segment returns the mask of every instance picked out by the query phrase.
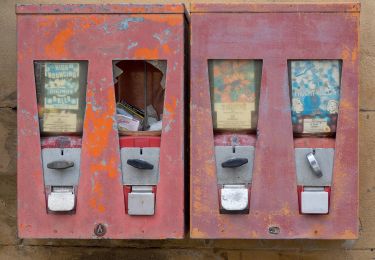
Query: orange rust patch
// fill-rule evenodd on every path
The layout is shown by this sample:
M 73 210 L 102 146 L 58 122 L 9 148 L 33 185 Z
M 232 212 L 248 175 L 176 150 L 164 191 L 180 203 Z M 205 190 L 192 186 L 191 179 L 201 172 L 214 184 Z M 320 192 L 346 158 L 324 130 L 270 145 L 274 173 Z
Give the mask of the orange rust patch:
M 66 56 L 68 53 L 66 49 L 66 44 L 69 40 L 74 34 L 73 27 L 73 22 L 72 21 L 68 22 L 67 27 L 59 32 L 55 37 L 50 44 L 45 47 L 45 51 L 48 56 L 56 58 L 59 57 Z
M 162 44 L 162 48 L 165 53 L 170 54 L 171 52 L 170 48 L 168 44 L 164 44 L 163 46 Z
M 109 147 L 109 138 L 113 130 L 113 121 L 110 115 L 114 114 L 114 108 L 115 106 L 113 100 L 114 100 L 112 86 L 105 92 L 100 93 L 101 98 L 106 102 L 101 103 L 100 106 L 94 112 L 93 104 L 87 104 L 86 113 L 85 126 L 84 124 L 85 129 L 90 128 L 89 122 L 93 126 L 88 132 L 86 140 L 89 154 L 94 157 L 99 157 L 104 151 L 105 147 Z M 90 100 L 93 95 L 92 90 L 88 90 L 88 96 Z M 101 109 L 100 107 L 106 107 L 106 109 Z M 99 96 L 99 94 L 96 95 Z
M 197 238 L 204 238 L 208 236 L 203 232 L 201 231 L 197 228 L 193 228 L 191 231 L 191 233 L 192 237 Z
M 95 198 L 91 198 L 89 202 L 90 207 L 91 207 L 95 209 L 96 207 L 96 203 L 97 205 L 96 200 Z
M 349 239 L 355 239 L 358 237 L 350 230 L 345 230 L 342 235 L 342 238 Z
M 87 19 L 91 21 L 93 24 L 97 25 L 103 22 L 106 19 L 102 16 L 97 16 L 91 15 L 93 16 L 89 16 Z
M 341 108 L 349 109 L 353 108 L 353 104 L 352 103 L 348 101 L 343 99 L 340 103 Z
M 96 25 L 100 24 L 104 21 L 104 17 L 102 16 L 89 16 L 81 19 L 80 23 L 80 27 L 85 30 L 91 27 L 91 25 Z
M 103 194 L 103 192 L 102 185 L 98 182 L 96 182 L 93 188 L 93 190 L 100 198 Z
M 103 213 L 105 210 L 105 209 L 104 205 L 100 204 L 100 206 L 99 204 L 97 208 L 99 212 Z
M 159 55 L 159 52 L 157 48 L 153 49 L 143 48 L 138 48 L 135 52 L 135 57 L 141 59 L 158 59 Z
M 355 18 L 355 19 L 359 19 L 360 17 L 360 13 L 358 12 L 351 12 L 351 14 L 350 12 L 351 16 Z
M 44 175 L 40 173 L 42 172 L 36 171 L 34 171 L 32 175 L 36 178 L 40 178 L 39 177 Z
M 211 161 L 209 161 L 205 163 L 205 172 L 208 176 L 213 177 L 215 177 L 215 167 L 213 162 Z
M 183 17 L 180 15 L 148 15 L 150 16 L 145 16 L 145 19 L 149 20 L 153 22 L 163 23 L 167 23 L 170 26 L 175 26 L 182 25 L 183 21 Z
M 146 11 L 147 10 L 143 7 L 136 7 L 128 8 L 121 6 L 114 5 L 112 8 L 113 10 L 117 10 L 123 12 L 131 11 L 129 12 L 133 13 L 145 13 Z
M 102 153 L 104 148 L 108 146 L 109 140 L 109 135 L 112 130 L 112 126 L 113 122 L 112 122 L 111 118 L 103 117 L 98 115 L 92 110 L 91 105 L 87 105 L 86 114 L 87 119 L 94 123 L 94 127 L 91 129 L 92 133 L 87 135 L 88 152 L 91 156 L 95 157 L 99 157 Z
M 32 225 L 28 224 L 23 224 L 22 222 L 19 226 L 20 230 L 24 230 L 32 228 Z
M 345 46 L 341 54 L 342 59 L 345 61 L 349 61 L 349 59 L 352 63 L 356 61 L 358 56 L 358 49 L 357 47 L 352 50 L 346 46 Z
M 167 103 L 165 104 L 165 108 L 169 114 L 174 115 L 175 113 L 175 112 L 177 105 L 177 98 L 173 96 L 171 98 L 172 102 L 171 103 Z
M 358 48 L 356 48 L 352 51 L 351 56 L 352 63 L 353 62 L 357 60 L 358 52 Z
M 346 61 L 348 60 L 350 56 L 350 52 L 349 48 L 345 46 L 341 54 L 342 59 L 345 61 Z
M 115 178 L 117 175 L 117 171 L 116 162 L 115 158 L 111 158 L 108 165 L 108 176 L 111 178 Z
M 252 239 L 253 238 L 257 238 L 258 236 L 257 232 L 256 231 L 252 231 L 251 234 Z
M 281 210 L 282 215 L 286 216 L 290 216 L 291 215 L 291 211 L 289 205 L 290 204 L 285 203 L 283 206 L 283 208 Z
M 45 27 L 50 27 L 51 23 L 52 24 L 50 20 L 43 20 L 41 21 L 40 21 L 36 24 L 39 24 L 36 26 L 40 28 Z M 42 18 L 47 19 L 49 18 L 46 17 L 49 17 L 50 16 L 44 17 Z
M 96 16 L 82 17 L 75 16 L 71 17 L 67 16 L 62 16 L 58 19 L 67 21 L 67 25 L 65 29 L 59 31 L 58 33 L 49 45 L 46 46 L 45 50 L 48 56 L 55 56 L 54 58 L 68 55 L 67 54 L 67 51 L 65 46 L 67 42 L 74 34 L 74 33 L 78 33 L 88 29 L 93 25 L 98 25 L 104 21 L 104 17 L 100 16 Z M 56 17 L 51 16 L 47 16 L 44 20 L 39 22 L 37 26 L 44 27 L 50 27 L 56 23 Z M 47 30 L 49 28 L 46 28 L 45 35 L 49 35 L 53 29 Z M 79 26 L 78 28 L 74 28 L 75 24 Z
M 93 175 L 96 172 L 101 172 L 108 173 L 108 177 L 113 178 L 115 178 L 117 175 L 118 168 L 116 166 L 116 162 L 115 158 L 111 158 L 109 161 L 109 163 L 105 164 L 99 163 L 101 164 L 91 164 L 90 167 L 90 171 Z
M 89 202 L 90 207 L 94 209 L 96 209 L 101 213 L 103 213 L 105 210 L 105 208 L 103 204 L 97 202 L 97 199 L 101 198 L 103 195 L 103 190 L 102 185 L 98 182 L 96 182 L 93 188 L 94 194 L 95 192 L 94 197 L 91 198 Z

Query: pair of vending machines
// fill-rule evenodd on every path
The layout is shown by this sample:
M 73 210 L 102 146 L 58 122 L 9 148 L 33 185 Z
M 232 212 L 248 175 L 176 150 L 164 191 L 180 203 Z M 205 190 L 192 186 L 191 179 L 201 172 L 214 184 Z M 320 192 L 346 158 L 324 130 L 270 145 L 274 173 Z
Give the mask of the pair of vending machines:
M 227 238 L 278 239 L 305 238 L 328 239 L 353 239 L 358 237 L 358 58 L 359 4 L 192 4 L 188 15 L 183 4 L 147 5 L 118 4 L 90 5 L 17 5 L 18 60 L 18 231 L 21 238 L 77 238 L 150 239 L 183 238 L 188 220 L 191 238 Z M 190 212 L 185 206 L 189 200 Z

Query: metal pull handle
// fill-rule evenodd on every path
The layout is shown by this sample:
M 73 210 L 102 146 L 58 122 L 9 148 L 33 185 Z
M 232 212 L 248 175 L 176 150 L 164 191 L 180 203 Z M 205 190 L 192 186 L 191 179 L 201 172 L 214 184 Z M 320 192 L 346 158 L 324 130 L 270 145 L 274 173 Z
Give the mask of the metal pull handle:
M 155 167 L 152 164 L 146 161 L 139 159 L 128 159 L 127 162 L 127 164 L 135 168 L 145 170 L 151 170 Z
M 248 159 L 246 158 L 232 158 L 222 163 L 221 166 L 224 168 L 236 168 L 248 163 Z
M 308 153 L 306 156 L 310 166 L 312 169 L 315 175 L 320 178 L 321 176 L 322 178 L 323 174 L 318 162 L 313 153 Z
M 54 161 L 47 164 L 47 168 L 51 169 L 60 170 L 61 170 L 73 167 L 74 166 L 74 162 L 72 161 L 68 161 L 63 160 L 59 161 Z

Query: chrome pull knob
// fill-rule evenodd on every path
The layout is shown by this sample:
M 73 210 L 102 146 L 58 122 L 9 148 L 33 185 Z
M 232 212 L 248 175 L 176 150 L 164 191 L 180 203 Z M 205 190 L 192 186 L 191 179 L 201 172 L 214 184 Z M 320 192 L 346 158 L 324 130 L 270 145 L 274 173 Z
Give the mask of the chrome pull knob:
M 320 178 L 321 176 L 322 178 L 323 174 L 319 164 L 313 153 L 311 152 L 312 153 L 308 153 L 306 156 L 310 166 L 316 176 Z

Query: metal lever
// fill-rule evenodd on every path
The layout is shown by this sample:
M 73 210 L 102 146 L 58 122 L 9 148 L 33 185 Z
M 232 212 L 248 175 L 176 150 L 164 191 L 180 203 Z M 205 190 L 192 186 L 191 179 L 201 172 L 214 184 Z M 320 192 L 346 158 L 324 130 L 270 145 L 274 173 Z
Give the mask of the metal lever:
M 306 156 L 311 168 L 316 176 L 320 178 L 321 176 L 322 178 L 323 174 L 318 162 L 315 157 L 313 153 L 308 153 Z
M 59 161 L 54 161 L 47 164 L 47 168 L 51 169 L 60 170 L 61 170 L 73 167 L 74 166 L 74 162 L 72 161 L 68 161 L 63 160 Z
M 246 158 L 232 158 L 222 163 L 221 166 L 224 168 L 236 168 L 248 163 L 248 159 Z
M 153 165 L 146 161 L 139 159 L 128 159 L 127 162 L 127 164 L 138 169 L 145 170 L 151 170 L 155 167 Z

